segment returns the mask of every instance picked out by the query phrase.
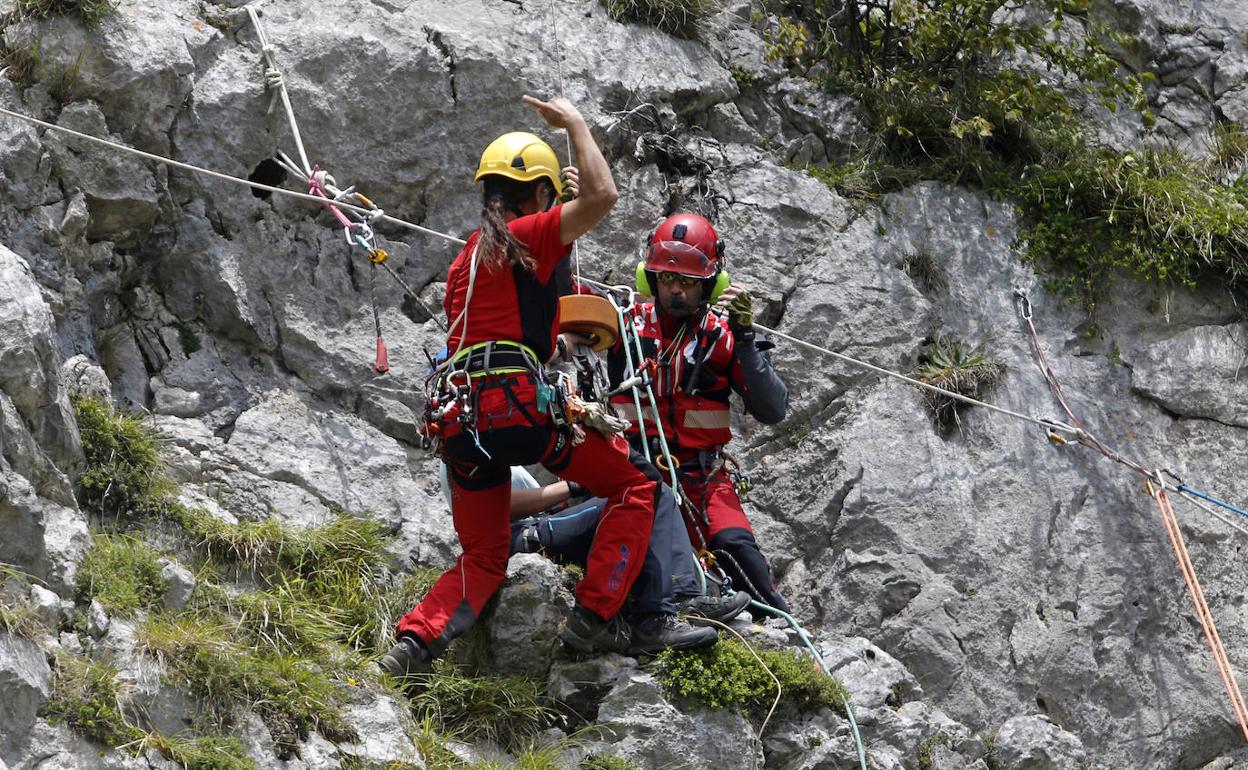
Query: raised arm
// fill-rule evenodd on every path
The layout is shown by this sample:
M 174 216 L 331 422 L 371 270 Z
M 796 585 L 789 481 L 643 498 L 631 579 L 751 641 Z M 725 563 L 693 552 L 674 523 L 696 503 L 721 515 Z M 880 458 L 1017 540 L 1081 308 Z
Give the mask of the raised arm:
M 568 133 L 579 172 L 579 192 L 577 198 L 563 205 L 560 217 L 560 239 L 565 244 L 569 244 L 591 229 L 608 213 L 619 197 L 608 164 L 594 140 L 584 119 L 576 108 L 566 99 L 558 98 L 546 102 L 525 94 L 523 102 L 538 111 L 552 127 L 565 129 Z

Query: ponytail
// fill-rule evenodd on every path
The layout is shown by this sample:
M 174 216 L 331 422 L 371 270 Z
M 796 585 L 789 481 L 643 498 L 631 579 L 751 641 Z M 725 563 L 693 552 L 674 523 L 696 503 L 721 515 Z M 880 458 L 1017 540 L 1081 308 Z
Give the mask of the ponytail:
M 478 249 L 482 266 L 496 267 L 506 264 L 517 265 L 530 272 L 536 269 L 536 262 L 525 245 L 510 230 L 503 214 L 508 211 L 520 216 L 521 212 L 519 206 L 520 202 L 531 199 L 535 192 L 535 183 L 523 183 L 495 175 L 490 175 L 483 178 L 483 201 Z

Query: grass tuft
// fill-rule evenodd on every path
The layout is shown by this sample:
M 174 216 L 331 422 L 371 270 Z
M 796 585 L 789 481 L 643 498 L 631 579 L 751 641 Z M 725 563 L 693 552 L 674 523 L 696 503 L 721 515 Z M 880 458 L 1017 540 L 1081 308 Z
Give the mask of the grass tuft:
M 619 22 L 634 22 L 649 25 L 674 36 L 688 39 L 694 38 L 702 27 L 702 22 L 722 9 L 719 0 L 601 0 L 609 16 Z
M 106 661 L 89 661 L 67 655 L 57 655 L 54 662 L 51 697 L 40 714 L 54 721 L 63 722 L 81 734 L 96 742 L 113 748 L 143 740 L 145 733 L 127 722 L 124 716 L 120 694 L 116 681 L 116 669 Z
M 450 733 L 465 740 L 477 739 L 491 741 L 508 748 L 522 747 L 553 722 L 554 712 L 542 703 L 540 685 L 529 678 L 513 676 L 502 677 L 496 676 L 466 677 L 456 673 L 436 673 L 428 676 L 426 687 L 413 698 L 413 706 L 418 718 L 431 722 L 439 733 Z
M 988 388 L 1004 374 L 1004 367 L 988 357 L 980 346 L 969 347 L 963 343 L 949 338 L 940 337 L 923 349 L 919 364 L 911 373 L 913 377 L 928 384 L 972 398 L 981 398 Z M 939 428 L 943 431 L 951 430 L 957 423 L 959 410 L 964 406 L 962 402 L 945 395 L 924 389 L 922 393 Z
M 632 760 L 609 754 L 591 754 L 580 763 L 579 770 L 640 770 L 640 766 Z
M 107 521 L 137 518 L 164 512 L 172 497 L 173 485 L 163 473 L 163 467 L 158 452 L 158 440 L 152 430 L 136 417 L 118 413 L 107 403 L 99 399 L 74 395 L 71 399 L 80 432 L 87 468 L 78 481 L 78 501 L 81 508 Z
M 754 718 L 762 718 L 775 699 L 775 683 L 743 643 L 735 640 L 725 640 L 707 650 L 683 651 L 666 650 L 656 657 L 660 680 L 668 697 L 690 700 L 712 708 L 740 708 Z M 757 650 L 759 656 L 780 681 L 783 692 L 781 707 L 797 713 L 802 713 L 829 706 L 844 717 L 847 692 L 836 679 L 820 672 L 810 659 L 791 651 Z
M 75 16 L 81 19 L 88 28 L 93 29 L 98 27 L 102 21 L 113 14 L 116 10 L 115 0 L 16 0 L 16 15 L 18 19 L 37 19 L 60 15 Z

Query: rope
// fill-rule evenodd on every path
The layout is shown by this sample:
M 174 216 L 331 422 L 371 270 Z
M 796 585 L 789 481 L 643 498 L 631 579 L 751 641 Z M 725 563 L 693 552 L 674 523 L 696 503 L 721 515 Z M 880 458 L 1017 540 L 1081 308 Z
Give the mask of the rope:
M 286 111 L 292 134 L 306 173 L 310 176 L 312 171 L 286 88 L 280 71 L 273 57 L 273 48 L 267 38 L 256 11 L 252 5 L 246 5 L 246 9 L 261 45 L 261 51 L 266 63 L 265 79 L 267 88 L 279 95 Z M 271 115 L 276 101 L 271 97 L 267 112 Z
M 1248 535 L 1248 529 L 1231 518 L 1226 516 L 1215 509 L 1205 504 L 1199 499 L 1180 489 L 1181 498 L 1192 504 L 1235 529 L 1239 530 L 1243 534 Z
M 1165 489 L 1146 481 L 1149 493 L 1157 502 L 1164 524 L 1205 636 L 1212 652 L 1221 678 L 1230 698 L 1232 707 L 1244 737 L 1248 742 L 1248 709 L 1245 705 L 1236 679 L 1207 603 L 1203 590 L 1196 576 L 1182 533 Z
M 62 133 L 125 153 L 130 154 L 168 166 L 249 187 L 258 190 L 324 205 L 324 199 L 313 195 L 276 187 L 229 175 L 140 150 L 118 143 L 44 121 L 0 107 L 0 114 L 56 132 Z M 443 233 L 385 214 L 378 219 L 412 230 L 443 239 L 462 246 L 467 242 L 455 236 Z M 371 209 L 343 202 L 335 204 L 344 209 L 367 215 L 372 213 Z
M 1043 427 L 1050 431 L 1058 431 L 1078 435 L 1080 430 L 1056 421 L 1031 416 L 969 397 L 869 363 L 852 357 L 799 339 L 754 322 L 754 328 L 767 334 L 786 340 L 803 347 L 831 356 L 840 360 L 942 395 L 967 404 L 981 407 L 1007 416 Z
M 556 0 L 551 0 L 550 7 L 551 24 L 554 43 L 554 50 L 557 69 L 557 77 L 560 97 L 566 99 L 562 66 L 562 55 L 557 23 L 558 17 L 556 10 Z M 574 241 L 572 247 L 575 277 L 579 281 L 581 277 L 581 272 L 579 256 L 579 244 Z M 573 165 L 573 156 L 569 133 L 565 129 L 565 139 L 566 151 L 569 165 Z
M 1201 492 L 1192 489 L 1181 483 L 1176 485 L 1179 492 L 1192 496 L 1197 497 L 1231 511 L 1241 516 L 1248 517 L 1248 511 L 1239 508 Z

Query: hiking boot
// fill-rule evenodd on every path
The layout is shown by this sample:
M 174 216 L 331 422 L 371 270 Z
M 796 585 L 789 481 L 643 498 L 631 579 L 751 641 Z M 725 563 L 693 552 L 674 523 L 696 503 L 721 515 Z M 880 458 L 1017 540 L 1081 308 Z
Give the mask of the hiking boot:
M 725 622 L 738 616 L 751 603 L 750 595 L 742 590 L 727 596 L 712 596 L 706 595 L 693 597 L 678 602 L 679 611 L 687 617 L 689 621 L 696 624 L 701 619 Z
M 409 636 L 403 636 L 393 648 L 377 662 L 383 672 L 400 679 L 407 679 L 414 676 L 432 673 L 433 669 L 432 659 L 428 651 L 415 639 Z
M 595 613 L 577 604 L 574 608 L 560 636 L 565 645 L 581 653 L 608 652 L 624 653 L 628 651 L 631 638 L 631 630 L 626 620 L 618 613 L 610 621 L 604 620 Z
M 669 614 L 650 614 L 635 623 L 633 630 L 632 642 L 628 651 L 628 655 L 654 655 L 666 649 L 684 650 L 704 648 L 715 644 L 718 640 L 718 633 L 711 627 L 696 627 Z

